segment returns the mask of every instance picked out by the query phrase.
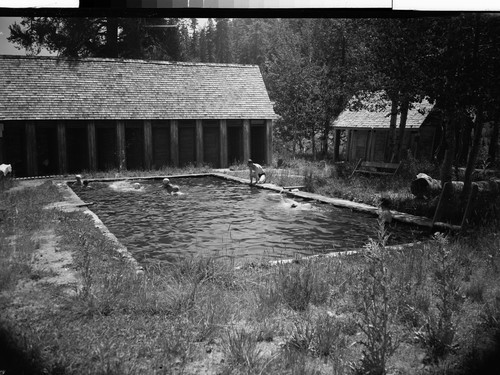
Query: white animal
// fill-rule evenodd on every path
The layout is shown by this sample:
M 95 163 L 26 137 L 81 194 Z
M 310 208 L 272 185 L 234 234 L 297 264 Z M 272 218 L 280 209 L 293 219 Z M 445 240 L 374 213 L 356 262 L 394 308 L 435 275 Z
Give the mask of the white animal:
M 12 168 L 11 164 L 0 164 L 0 172 L 2 172 L 2 176 L 7 176 L 7 175 L 12 173 Z

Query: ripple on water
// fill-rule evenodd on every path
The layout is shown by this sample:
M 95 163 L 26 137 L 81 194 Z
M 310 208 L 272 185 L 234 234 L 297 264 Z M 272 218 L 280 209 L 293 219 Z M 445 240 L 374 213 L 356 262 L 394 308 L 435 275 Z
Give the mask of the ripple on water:
M 74 187 L 75 192 L 85 201 L 94 201 L 92 209 L 104 223 L 140 262 L 157 261 L 167 261 L 190 254 L 197 254 L 235 257 L 239 259 L 255 260 L 265 258 L 292 257 L 296 255 L 310 255 L 315 253 L 346 250 L 363 246 L 369 237 L 376 238 L 376 217 L 324 204 L 305 202 L 299 199 L 292 200 L 283 195 L 211 177 L 173 179 L 185 194 L 181 196 L 170 196 L 164 189 L 160 181 L 140 181 L 141 189 L 130 188 L 131 183 L 98 183 L 92 188 Z M 416 229 L 414 234 L 407 226 L 393 224 L 390 230 L 394 242 L 400 243 L 413 241 L 416 237 L 425 235 L 423 231 Z

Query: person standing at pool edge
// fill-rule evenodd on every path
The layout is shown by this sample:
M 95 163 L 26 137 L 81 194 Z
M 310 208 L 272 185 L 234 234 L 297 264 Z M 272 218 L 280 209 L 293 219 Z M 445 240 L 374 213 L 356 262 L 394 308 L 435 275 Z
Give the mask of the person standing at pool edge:
M 255 182 L 256 184 L 260 184 L 265 183 L 266 179 L 265 171 L 263 170 L 262 166 L 256 163 L 255 163 L 250 159 L 249 159 L 247 164 L 249 168 L 250 176 L 250 184 L 254 183 L 253 182 L 253 178 L 255 178 Z

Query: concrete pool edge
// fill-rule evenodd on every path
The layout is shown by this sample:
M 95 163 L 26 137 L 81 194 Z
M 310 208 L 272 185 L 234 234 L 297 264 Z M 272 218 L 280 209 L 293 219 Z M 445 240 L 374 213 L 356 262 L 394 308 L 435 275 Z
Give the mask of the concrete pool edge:
M 117 252 L 124 260 L 132 266 L 136 274 L 142 274 L 144 269 L 128 250 L 105 225 L 96 214 L 87 207 L 90 204 L 85 202 L 70 188 L 69 183 L 75 181 L 71 180 L 63 180 L 58 182 L 53 181 L 64 197 L 64 202 L 57 202 L 47 206 L 44 208 L 51 209 L 49 208 L 58 209 L 66 212 L 79 211 L 86 215 L 90 216 L 94 225 L 113 245 L 113 250 Z
M 85 203 L 73 190 L 69 184 L 76 181 L 64 179 L 55 184 L 63 189 L 63 195 L 66 201 L 53 204 L 51 208 L 56 208 L 64 210 L 73 210 L 80 209 L 84 214 L 89 215 L 92 219 L 96 228 L 100 230 L 106 238 L 112 242 L 117 252 L 128 262 L 133 266 L 137 274 L 143 273 L 144 269 L 128 250 L 105 225 L 94 212 L 87 207 L 92 204 L 91 202 Z M 327 197 L 316 194 L 298 191 L 286 191 L 287 195 L 303 199 L 316 201 L 338 207 L 345 208 L 349 208 L 354 211 L 369 213 L 376 216 L 378 208 L 363 203 L 359 203 L 341 199 Z M 154 176 L 122 177 L 107 178 L 85 179 L 85 181 L 92 182 L 101 182 L 145 180 L 160 180 L 164 178 L 182 178 L 205 177 L 214 177 L 249 185 L 249 180 L 223 173 L 215 172 L 209 172 L 206 173 Z M 430 228 L 456 229 L 455 227 L 445 223 L 432 223 L 431 219 L 412 215 L 395 211 L 391 211 L 394 220 L 405 223 Z M 364 248 L 359 248 L 352 250 L 307 256 L 298 258 L 268 261 L 267 264 L 272 265 L 290 263 L 303 260 L 314 259 L 320 259 L 326 257 L 337 257 L 361 254 Z M 267 184 L 251 185 L 257 188 L 280 192 L 284 189 L 276 184 L 265 183 Z M 424 242 L 415 242 L 411 243 L 388 246 L 385 248 L 392 249 L 404 249 L 413 247 Z M 238 269 L 245 266 L 239 266 Z

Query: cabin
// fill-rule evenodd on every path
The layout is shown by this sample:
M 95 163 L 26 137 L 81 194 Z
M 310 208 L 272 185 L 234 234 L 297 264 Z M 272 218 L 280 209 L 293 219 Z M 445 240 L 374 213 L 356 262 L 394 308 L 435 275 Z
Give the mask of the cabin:
M 258 66 L 251 65 L 191 63 L 95 58 L 68 59 L 52 57 L 10 56 L 0 56 L 0 163 L 12 164 L 14 175 L 18 177 L 78 173 L 85 171 L 103 171 L 112 169 L 153 170 L 166 166 L 209 165 L 215 168 L 224 168 L 251 158 L 260 164 L 270 164 L 272 160 L 272 137 L 273 121 L 276 117 Z
M 387 109 L 378 111 L 360 110 L 347 110 L 341 113 L 332 125 L 334 132 L 334 152 L 337 160 L 356 161 L 360 159 L 379 162 L 388 161 L 386 155 L 390 123 L 390 105 Z M 432 159 L 439 143 L 441 128 L 439 124 L 440 119 L 438 111 L 432 111 L 432 106 L 427 103 L 423 103 L 409 110 L 403 141 L 403 149 L 408 150 L 416 159 Z M 398 115 L 397 127 L 399 127 L 400 116 Z

